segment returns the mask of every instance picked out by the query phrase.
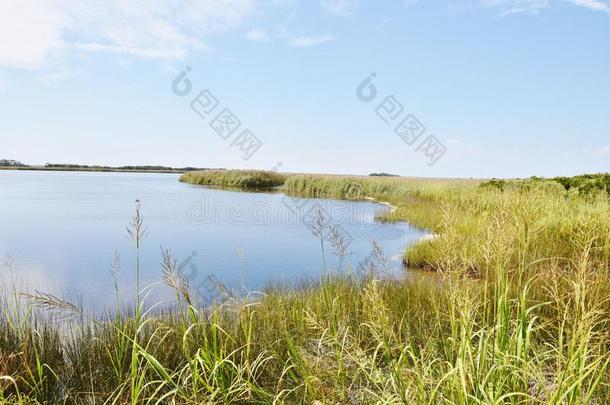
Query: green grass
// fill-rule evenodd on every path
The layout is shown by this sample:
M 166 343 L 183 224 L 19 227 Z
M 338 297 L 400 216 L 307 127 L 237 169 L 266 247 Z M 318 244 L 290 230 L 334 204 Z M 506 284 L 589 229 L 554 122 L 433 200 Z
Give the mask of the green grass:
M 413 273 L 399 280 L 377 278 L 379 261 L 364 274 L 346 273 L 296 287 L 270 286 L 261 299 L 226 297 L 221 306 L 201 307 L 187 281 L 182 278 L 170 251 L 163 252 L 163 281 L 176 290 L 176 310 L 154 315 L 144 310 L 146 304 L 134 308 L 132 317 L 119 311 L 99 321 L 68 302 L 40 293 L 32 297 L 19 296 L 12 277 L 8 278 L 0 307 L 0 403 L 41 403 L 308 404 L 441 404 L 601 404 L 610 402 L 610 350 L 609 203 L 607 193 L 580 193 L 549 182 L 508 183 L 503 187 L 481 187 L 478 181 L 439 181 L 418 179 L 291 175 L 284 181 L 283 190 L 294 194 L 355 199 L 370 197 L 390 202 L 399 208 L 387 220 L 407 220 L 436 231 L 438 238 L 415 246 L 406 253 L 407 260 L 434 269 L 436 273 Z M 50 313 L 63 315 L 58 321 L 49 317 Z M 136 295 L 145 303 L 145 292 Z
M 581 252 L 581 248 L 571 243 L 575 233 L 585 233 L 594 238 L 590 254 L 594 259 L 607 266 L 610 261 L 610 201 L 604 188 L 594 191 L 588 187 L 584 193 L 574 189 L 567 190 L 557 181 L 543 181 L 539 180 L 503 182 L 501 187 L 493 186 L 474 180 L 434 180 L 397 178 L 293 175 L 287 178 L 282 190 L 287 193 L 314 197 L 347 198 L 360 199 L 366 197 L 389 202 L 397 208 L 382 219 L 389 221 L 407 221 L 412 224 L 433 231 L 439 236 L 435 239 L 418 244 L 406 251 L 405 260 L 409 266 L 439 270 L 448 265 L 465 267 L 477 275 L 482 275 L 489 271 L 487 260 L 491 229 L 499 227 L 505 232 L 504 238 L 509 246 L 524 244 L 525 253 L 511 255 L 508 265 L 538 266 L 543 260 L 556 260 L 563 264 L 576 259 Z
M 204 171 L 198 171 L 185 173 L 180 178 L 180 182 L 185 182 L 190 184 L 201 185 L 257 189 L 266 189 L 281 186 L 285 180 L 285 176 L 278 173 L 267 171 L 245 170 L 208 170 Z

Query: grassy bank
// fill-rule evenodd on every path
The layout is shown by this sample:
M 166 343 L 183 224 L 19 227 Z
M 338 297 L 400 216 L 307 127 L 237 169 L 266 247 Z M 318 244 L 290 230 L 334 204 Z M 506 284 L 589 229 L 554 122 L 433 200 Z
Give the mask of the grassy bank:
M 405 259 L 409 266 L 437 269 L 449 265 L 470 268 L 472 273 L 480 275 L 489 271 L 486 262 L 492 229 L 499 228 L 504 232 L 503 239 L 506 247 L 523 244 L 527 253 L 510 257 L 509 265 L 537 266 L 544 260 L 554 260 L 564 263 L 577 259 L 582 249 L 571 242 L 574 234 L 584 232 L 594 238 L 591 255 L 607 267 L 610 257 L 610 206 L 608 194 L 603 186 L 598 189 L 586 188 L 584 192 L 564 185 L 554 180 L 503 181 L 499 187 L 476 181 L 452 181 L 393 178 L 340 177 L 330 176 L 307 176 L 299 175 L 289 177 L 282 188 L 285 192 L 309 196 L 343 198 L 370 196 L 381 201 L 389 201 L 398 208 L 385 220 L 404 220 L 437 233 L 439 237 L 414 246 L 406 252 Z
M 198 171 L 185 173 L 180 177 L 180 181 L 191 184 L 200 185 L 256 189 L 274 188 L 282 185 L 285 180 L 285 176 L 281 174 L 267 171 L 245 170 L 209 170 L 207 171 Z
M 476 189 L 480 182 L 476 180 L 455 180 L 406 178 L 398 177 L 367 177 L 345 176 L 305 175 L 292 175 L 287 178 L 281 190 L 288 194 L 309 197 L 359 200 L 367 198 L 388 202 L 398 209 L 381 219 L 389 221 L 399 221 L 406 220 L 419 227 L 434 230 L 438 229 L 441 221 L 440 204 L 445 197 L 458 192 L 470 191 Z
M 609 259 L 610 243 L 608 195 L 603 190 L 582 192 L 553 181 L 516 181 L 497 186 L 474 181 L 291 175 L 284 179 L 282 189 L 291 194 L 353 199 L 372 197 L 398 206 L 390 220 L 403 219 L 438 232 L 438 238 L 418 244 L 405 254 L 410 262 L 438 270 L 434 277 L 418 273 L 396 281 L 381 277 L 387 259 L 378 251 L 360 272 L 321 277 L 319 282 L 294 288 L 271 286 L 261 298 L 239 298 L 218 285 L 218 305 L 199 306 L 196 292 L 183 276 L 169 250 L 163 253 L 160 277 L 176 291 L 176 311 L 156 315 L 146 312 L 145 293 L 139 294 L 131 316 L 118 311 L 104 320 L 94 319 L 70 303 L 48 295 L 21 296 L 9 281 L 0 306 L 0 401 L 11 403 L 38 403 L 313 404 L 491 404 L 593 404 L 610 403 L 610 294 Z M 138 214 L 129 228 L 139 247 L 138 230 L 144 227 Z M 61 315 L 60 320 L 49 319 L 49 314 Z

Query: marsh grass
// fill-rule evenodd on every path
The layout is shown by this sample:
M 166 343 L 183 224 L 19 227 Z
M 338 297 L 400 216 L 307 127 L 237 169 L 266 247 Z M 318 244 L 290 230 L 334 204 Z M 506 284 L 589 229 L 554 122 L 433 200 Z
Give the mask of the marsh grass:
M 19 295 L 13 276 L 15 266 L 9 262 L 0 307 L 0 399 L 3 403 L 216 404 L 314 404 L 436 404 L 441 403 L 464 404 L 568 404 L 608 403 L 610 399 L 610 302 L 608 210 L 607 196 L 582 196 L 552 188 L 482 190 L 476 182 L 433 182 L 386 178 L 313 179 L 289 177 L 283 187 L 295 193 L 341 198 L 346 191 L 389 201 L 398 206 L 390 220 L 407 219 L 434 230 L 439 236 L 408 251 L 406 259 L 421 262 L 438 271 L 434 277 L 414 271 L 399 279 L 381 277 L 386 257 L 379 247 L 373 249 L 370 270 L 363 275 L 323 272 L 319 280 L 292 288 L 272 286 L 259 299 L 233 298 L 202 307 L 169 250 L 162 252 L 162 278 L 176 293 L 176 307 L 169 312 L 152 312 L 146 305 L 147 286 L 133 294 L 142 298 L 131 314 L 118 311 L 100 319 L 86 314 L 80 307 L 48 294 Z M 323 239 L 320 250 L 341 257 L 340 241 L 325 247 Z
M 310 197 L 333 198 L 370 198 L 391 203 L 396 208 L 378 219 L 385 221 L 407 221 L 411 224 L 434 232 L 438 236 L 413 246 L 405 254 L 405 262 L 408 266 L 435 270 L 456 265 L 467 269 L 476 276 L 484 275 L 488 270 L 483 252 L 488 241 L 491 227 L 500 227 L 505 234 L 503 239 L 507 245 L 520 247 L 508 259 L 507 266 L 538 266 L 543 261 L 552 259 L 564 264 L 579 256 L 582 248 L 573 243 L 574 234 L 584 232 L 595 238 L 590 253 L 606 269 L 610 260 L 610 201 L 606 191 L 579 193 L 574 190 L 568 191 L 559 182 L 526 181 L 504 182 L 502 188 L 492 187 L 481 187 L 481 182 L 474 180 L 435 180 L 402 178 L 296 175 L 287 177 L 282 189 L 286 193 Z
M 251 170 L 208 170 L 202 171 L 187 172 L 180 177 L 180 182 L 185 182 L 190 184 L 241 188 L 258 189 L 269 189 L 280 186 L 284 183 L 285 176 L 276 172 Z

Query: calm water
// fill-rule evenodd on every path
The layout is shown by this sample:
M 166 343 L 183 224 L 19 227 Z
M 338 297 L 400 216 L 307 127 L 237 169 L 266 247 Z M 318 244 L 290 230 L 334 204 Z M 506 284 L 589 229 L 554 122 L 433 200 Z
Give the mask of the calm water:
M 260 289 L 270 282 L 283 281 L 290 283 L 319 276 L 322 266 L 320 242 L 308 225 L 320 209 L 350 243 L 344 269 L 354 269 L 370 255 L 373 238 L 382 245 L 394 271 L 400 272 L 400 258 L 405 245 L 419 239 L 424 233 L 406 224 L 382 224 L 374 220 L 374 215 L 390 208 L 375 203 L 290 198 L 278 193 L 249 193 L 211 189 L 178 183 L 178 175 L 165 174 L 86 173 L 54 172 L 0 171 L 0 255 L 13 257 L 15 275 L 28 287 L 73 298 L 80 297 L 85 305 L 98 309 L 111 306 L 115 299 L 112 277 L 109 271 L 114 252 L 121 255 L 122 267 L 119 277 L 121 294 L 127 302 L 135 291 L 134 244 L 128 237 L 125 228 L 133 214 L 135 198 L 141 199 L 143 216 L 149 231 L 142 245 L 142 285 L 157 283 L 161 280 L 161 248 L 171 248 L 194 286 L 198 285 L 203 294 L 213 293 L 213 283 L 206 281 L 210 275 L 232 287 L 244 285 L 248 290 Z M 152 300 L 170 299 L 169 291 L 160 284 L 153 289 Z M 326 260 L 328 268 L 336 268 L 338 261 L 326 242 Z

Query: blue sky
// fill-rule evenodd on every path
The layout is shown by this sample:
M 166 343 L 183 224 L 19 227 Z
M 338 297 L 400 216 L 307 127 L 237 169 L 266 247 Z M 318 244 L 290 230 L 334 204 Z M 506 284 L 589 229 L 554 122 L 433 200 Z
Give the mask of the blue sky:
M 610 170 L 610 3 L 603 0 L 457 0 L 453 1 L 291 0 L 153 0 L 149 1 L 3 0 L 0 4 L 0 157 L 36 164 L 51 162 L 116 165 L 135 164 L 271 169 L 279 164 L 282 171 L 366 174 L 381 171 L 411 176 L 442 177 L 514 177 L 566 175 Z M 408 145 L 393 131 L 398 121 L 387 124 L 376 114 L 376 107 L 390 95 L 405 108 L 397 120 L 411 113 L 427 130 L 413 145 Z M 229 108 L 242 124 L 228 140 L 223 140 L 209 125 L 223 108 Z M 205 88 L 218 100 L 218 108 L 202 119 L 189 104 Z M 248 160 L 233 142 L 243 129 L 249 129 L 263 144 Z M 447 151 L 433 166 L 418 146 L 433 134 Z M 172 90 L 172 80 L 188 66 L 192 91 L 185 97 L 176 96 Z M 357 97 L 356 89 L 373 72 L 377 98 L 368 104 Z

